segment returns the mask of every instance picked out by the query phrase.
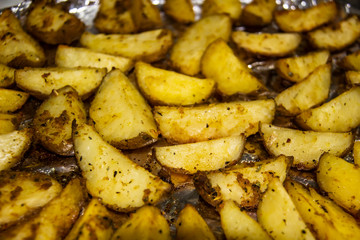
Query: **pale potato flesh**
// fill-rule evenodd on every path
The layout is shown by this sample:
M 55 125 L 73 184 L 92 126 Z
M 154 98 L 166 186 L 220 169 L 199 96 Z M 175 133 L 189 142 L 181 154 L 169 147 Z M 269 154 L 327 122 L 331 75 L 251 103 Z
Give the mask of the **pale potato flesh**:
M 14 85 L 14 77 L 15 69 L 7 66 L 3 64 L 0 63 L 0 87 L 4 87 L 5 88 L 11 86 L 13 83 Z
M 302 81 L 288 88 L 281 92 L 276 96 L 275 101 L 279 110 L 283 110 L 287 113 L 291 115 L 296 115 L 310 108 L 320 104 L 325 101 L 328 97 L 330 89 L 331 81 L 331 64 L 320 66 L 316 69 L 307 77 Z
M 253 0 L 253 1 L 245 6 L 244 6 L 243 10 L 241 14 L 241 23 L 247 26 L 263 26 L 268 24 L 272 22 L 273 17 L 273 13 L 277 5 L 275 0 Z
M 0 134 L 10 133 L 11 132 L 17 130 L 18 124 L 20 122 L 20 118 L 19 114 L 14 114 L 0 113 Z
M 343 64 L 346 69 L 351 70 L 360 71 L 360 51 L 356 51 L 346 56 L 343 60 Z
M 345 73 L 347 81 L 352 85 L 360 85 L 360 71 L 348 71 Z
M 170 190 L 171 185 L 163 181 L 158 177 L 152 174 L 132 161 L 120 151 L 104 141 L 98 133 L 89 125 L 83 124 L 75 127 L 74 132 L 74 145 L 76 158 L 79 166 L 86 181 L 86 186 L 89 193 L 94 197 L 99 197 L 106 206 L 117 211 L 130 211 L 148 204 L 154 204 L 158 202 L 164 194 Z
M 14 112 L 22 107 L 25 103 L 29 97 L 29 94 L 25 92 L 10 89 L 0 88 L 0 112 L 5 113 L 10 112 Z
M 163 9 L 165 13 L 176 21 L 182 23 L 190 23 L 195 21 L 195 14 L 193 10 L 193 5 L 191 1 L 192 0 L 166 0 L 163 6 Z
M 239 135 L 243 133 L 247 136 L 254 134 L 258 131 L 258 126 L 259 122 L 269 123 L 273 121 L 275 110 L 275 104 L 273 100 L 270 99 L 266 100 L 258 100 L 245 102 L 241 101 L 225 103 L 212 104 L 203 106 L 191 107 L 176 107 L 156 106 L 154 109 L 154 116 L 163 137 L 171 142 L 184 143 L 188 143 L 209 140 L 229 136 Z
M 199 171 L 208 171 L 217 170 L 233 164 L 237 162 L 241 158 L 245 142 L 245 137 L 242 135 L 223 138 L 201 142 L 178 145 L 159 147 L 154 148 L 156 160 L 162 165 L 175 171 L 193 174 Z
M 175 69 L 185 74 L 190 75 L 194 75 L 200 72 L 200 64 L 201 58 L 208 45 L 218 38 L 228 41 L 231 33 L 231 21 L 228 16 L 219 14 L 220 15 L 212 15 L 205 17 L 188 27 L 178 40 L 174 45 L 171 51 L 170 58 L 171 63 L 174 68 Z
M 225 14 L 229 15 L 232 20 L 232 21 L 236 22 L 239 18 L 241 16 L 242 10 L 242 5 L 240 1 L 236 0 L 205 0 L 202 5 L 202 17 L 203 17 L 216 14 Z
M 90 118 L 94 121 L 95 127 L 102 137 L 111 144 L 119 148 L 132 149 L 142 147 L 156 141 L 158 136 L 157 127 L 150 107 L 142 96 L 129 79 L 119 70 L 113 70 L 105 77 L 94 98 L 90 105 L 89 114 Z

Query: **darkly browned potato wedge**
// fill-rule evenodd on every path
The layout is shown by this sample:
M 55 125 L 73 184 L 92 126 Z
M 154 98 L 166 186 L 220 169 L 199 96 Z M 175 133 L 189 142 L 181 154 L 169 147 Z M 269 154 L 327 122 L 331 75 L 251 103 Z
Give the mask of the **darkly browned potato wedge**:
M 45 55 L 43 50 L 39 43 L 35 40 L 23 30 L 20 22 L 11 11 L 10 9 L 6 9 L 1 13 L 0 18 L 0 62 L 9 66 L 19 68 L 28 66 L 31 67 L 41 67 L 45 62 Z
M 164 6 L 163 4 L 163 9 L 165 13 L 176 21 L 182 23 L 190 23 L 195 21 L 195 14 L 193 9 L 193 5 L 191 0 L 166 0 Z
M 273 11 L 275 10 L 276 6 L 276 1 L 274 0 L 253 0 L 253 1 L 244 7 L 242 12 L 241 15 L 241 23 L 247 26 L 263 26 L 271 23 L 271 22 L 273 18 Z

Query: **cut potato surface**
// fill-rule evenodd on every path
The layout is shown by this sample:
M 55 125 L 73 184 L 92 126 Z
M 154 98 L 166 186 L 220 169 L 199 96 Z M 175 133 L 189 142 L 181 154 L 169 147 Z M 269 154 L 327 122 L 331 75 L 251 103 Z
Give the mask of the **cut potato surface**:
M 273 13 L 277 5 L 275 0 L 253 0 L 243 8 L 243 10 L 241 14 L 241 23 L 245 25 L 246 26 L 263 26 L 271 23 L 273 18 Z
M 158 177 L 152 174 L 132 161 L 117 149 L 105 142 L 97 132 L 89 125 L 83 124 L 75 127 L 74 132 L 74 142 L 75 154 L 83 176 L 86 180 L 86 186 L 89 193 L 94 197 L 99 197 L 104 204 L 117 211 L 131 211 L 147 204 L 154 204 L 158 202 L 164 194 L 171 189 L 171 185 L 163 181 Z
M 275 105 L 273 100 L 269 99 L 270 100 L 242 101 L 205 105 L 196 107 L 176 107 L 156 106 L 154 109 L 154 116 L 163 137 L 172 142 L 183 143 L 187 143 L 203 141 L 229 136 L 235 136 L 243 133 L 247 136 L 254 134 L 258 131 L 258 126 L 259 122 L 269 123 L 273 121 L 275 110 Z
M 176 21 L 182 23 L 190 23 L 195 21 L 195 14 L 193 10 L 193 5 L 191 0 L 166 0 L 163 6 L 163 9 L 165 13 Z
M 20 117 L 18 114 L 14 114 L 0 113 L 0 134 L 11 133 L 9 132 L 16 131 L 20 121 Z
M 212 94 L 215 88 L 215 81 L 209 78 L 203 79 L 192 77 L 171 71 L 153 67 L 149 64 L 141 62 L 137 62 L 135 68 L 135 72 L 139 88 L 152 104 L 171 105 L 191 105 L 205 102 Z
M 353 149 L 353 152 L 354 164 L 358 164 L 356 165 L 360 166 L 360 141 L 355 141 Z
M 324 153 L 330 153 L 338 156 L 342 156 L 348 152 L 352 148 L 354 138 L 351 132 L 345 133 L 318 132 L 310 131 L 303 131 L 292 129 L 279 127 L 267 124 L 261 124 L 260 130 L 265 146 L 270 153 L 276 156 L 281 155 L 281 154 L 294 157 L 293 165 L 299 169 L 307 169 L 307 170 L 316 168 L 320 157 Z
M 245 137 L 242 135 L 231 137 L 221 138 L 213 140 L 195 143 L 186 144 L 161 147 L 156 147 L 154 148 L 156 160 L 162 165 L 174 171 L 193 174 L 199 171 L 206 171 L 217 170 L 236 163 L 241 158 L 245 142 Z
M 344 67 L 349 70 L 360 71 L 360 51 L 357 51 L 353 53 L 348 55 L 344 58 L 342 64 L 343 62 Z
M 15 90 L 0 88 L 0 112 L 5 113 L 10 112 L 14 112 L 19 109 L 24 105 L 27 100 L 29 96 L 29 94 L 25 92 Z
M 3 64 L 0 63 L 0 87 L 4 87 L 5 88 L 10 86 L 14 84 L 14 77 L 15 69 L 7 66 Z
M 141 31 L 148 30 L 161 27 L 163 25 L 162 22 L 159 9 L 154 5 L 153 4 L 151 0 L 132 0 L 131 3 L 130 9 L 129 9 L 136 28 Z
M 152 143 L 156 141 L 158 136 L 157 128 L 151 109 L 145 100 L 132 83 L 120 70 L 113 70 L 105 77 L 92 102 L 89 111 L 89 117 L 93 120 L 96 129 L 105 140 L 116 147 L 123 149 L 132 149 L 139 148 Z
M 346 74 L 346 78 L 348 82 L 352 85 L 360 85 L 360 71 L 347 71 Z
M 239 18 L 242 12 L 242 5 L 240 1 L 236 0 L 205 0 L 202 5 L 202 17 L 204 17 L 216 14 L 225 14 L 229 15 L 232 20 L 232 21 L 236 22 Z

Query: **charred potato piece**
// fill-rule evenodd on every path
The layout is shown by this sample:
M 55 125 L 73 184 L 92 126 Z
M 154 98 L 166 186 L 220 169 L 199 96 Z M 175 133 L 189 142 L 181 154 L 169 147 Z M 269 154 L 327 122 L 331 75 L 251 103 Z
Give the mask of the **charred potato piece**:
M 30 147 L 32 140 L 33 133 L 30 128 L 26 128 L 22 130 L 17 130 L 12 132 L 0 135 L 0 171 L 9 169 L 14 166 L 21 161 L 22 158 L 25 153 Z
M 352 85 L 360 85 L 360 71 L 348 71 L 344 74 L 346 75 L 346 80 Z
M 351 54 L 348 55 L 343 59 L 342 63 L 345 68 L 349 70 L 360 71 L 360 51 L 356 51 Z
M 97 132 L 91 126 L 82 124 L 74 127 L 74 146 L 76 158 L 79 166 L 86 181 L 86 186 L 89 193 L 94 197 L 99 197 L 105 205 L 117 211 L 123 211 L 128 212 L 148 204 L 156 204 L 161 198 L 167 192 L 171 189 L 171 185 L 163 181 L 158 177 L 152 174 L 132 161 L 125 155 L 117 149 L 105 142 Z
M 263 26 L 267 25 L 271 23 L 273 18 L 273 13 L 276 7 L 276 1 L 274 0 L 253 0 L 253 1 L 244 7 L 241 14 L 241 23 L 246 26 Z
M 196 22 L 186 29 L 182 35 L 174 45 L 171 51 L 170 58 L 171 63 L 174 68 L 179 71 L 185 74 L 190 75 L 196 75 L 200 70 L 200 66 L 201 58 L 208 45 L 210 45 L 215 39 L 221 38 L 226 41 L 228 41 L 231 31 L 231 20 L 227 15 L 211 15 L 203 18 Z
M 162 27 L 162 20 L 160 14 L 160 10 L 154 5 L 153 4 L 151 0 L 132 0 L 131 5 L 130 11 L 136 28 L 140 31 L 150 30 L 153 29 Z
M 317 5 L 303 10 L 302 9 L 288 10 L 274 11 L 274 18 L 277 24 L 282 31 L 287 32 L 303 32 L 310 31 L 333 20 L 337 15 L 337 6 L 334 0 L 330 2 L 321 2 Z
M 10 133 L 11 132 L 17 129 L 18 126 L 20 122 L 20 118 L 19 114 L 14 114 L 0 113 L 0 134 Z
M 87 67 L 69 68 L 62 68 L 28 68 L 16 70 L 15 75 L 15 81 L 18 87 L 28 92 L 32 95 L 40 99 L 46 99 L 54 89 L 56 90 L 68 85 L 72 86 L 78 93 L 81 98 L 85 99 L 91 95 L 99 86 L 103 78 L 106 73 L 106 69 L 91 68 Z
M 103 34 L 93 34 L 86 32 L 81 36 L 80 42 L 83 46 L 98 52 L 126 57 L 135 60 L 139 60 L 147 62 L 154 62 L 163 59 L 172 45 L 173 41 L 172 32 L 166 29 L 160 29 L 156 30 L 148 31 L 136 34 L 111 34 L 107 35 Z
M 10 112 L 14 112 L 21 108 L 25 103 L 29 97 L 29 94 L 25 92 L 14 90 L 0 88 L 0 112 L 5 113 Z
M 23 30 L 20 22 L 11 11 L 10 9 L 6 9 L 1 13 L 0 18 L 0 37 L 1 41 L 0 48 L 0 62 L 11 67 L 21 68 L 26 66 L 33 67 L 41 67 L 45 62 L 45 55 L 43 50 L 39 43 L 35 40 Z
M 205 102 L 212 94 L 215 88 L 215 81 L 211 79 L 201 79 L 174 72 L 153 67 L 149 64 L 141 62 L 137 62 L 135 68 L 135 73 L 138 85 L 143 94 L 152 104 L 169 105 L 183 105 L 183 106 L 196 104 Z
M 191 0 L 166 0 L 163 6 L 163 9 L 165 13 L 176 21 L 182 23 L 190 23 L 195 21 L 195 14 L 193 10 L 193 5 Z
M 95 128 L 104 139 L 104 140 L 121 149 L 134 149 L 142 147 L 157 141 L 158 135 L 157 127 L 150 107 L 131 81 L 119 70 L 113 70 L 105 77 L 92 102 L 89 109 L 89 115 L 95 125 Z
M 3 64 L 0 63 L 0 87 L 4 87 L 5 88 L 10 86 L 14 84 L 14 77 L 15 69 L 7 66 Z
M 236 0 L 205 0 L 202 5 L 202 15 L 203 17 L 215 14 L 225 14 L 229 15 L 232 20 L 232 21 L 236 22 L 239 18 L 242 12 L 242 5 L 240 1 Z

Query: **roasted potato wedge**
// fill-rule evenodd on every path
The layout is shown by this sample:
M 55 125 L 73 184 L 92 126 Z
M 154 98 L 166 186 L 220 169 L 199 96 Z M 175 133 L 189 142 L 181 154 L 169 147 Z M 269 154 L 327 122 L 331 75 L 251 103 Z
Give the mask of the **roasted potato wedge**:
M 299 82 L 306 78 L 306 77 L 318 67 L 327 63 L 330 55 L 329 51 L 325 50 L 321 51 L 317 51 L 308 53 L 304 55 L 300 56 L 285 58 L 280 59 L 275 62 L 275 68 L 278 74 L 282 77 L 290 81 L 295 82 Z
M 200 66 L 201 58 L 208 45 L 212 43 L 215 39 L 221 38 L 226 41 L 228 41 L 231 31 L 231 22 L 230 17 L 220 14 L 205 17 L 188 27 L 183 34 L 174 45 L 171 51 L 170 58 L 171 63 L 174 68 L 179 71 L 185 74 L 190 75 L 196 75 L 200 70 Z
M 86 32 L 81 36 L 80 43 L 85 47 L 98 52 L 126 57 L 131 59 L 144 61 L 147 62 L 154 62 L 163 59 L 166 55 L 173 42 L 172 31 L 165 29 L 160 29 L 156 30 L 148 31 L 136 34 L 111 34 L 107 35 L 103 34 L 93 34 Z
M 37 138 L 45 148 L 59 155 L 70 156 L 74 155 L 72 136 L 72 123 L 74 119 L 77 123 L 86 122 L 86 113 L 85 108 L 75 89 L 70 86 L 66 86 L 58 90 L 54 90 L 50 95 L 49 98 L 42 102 L 42 103 L 37 109 L 34 116 L 33 123 Z
M 191 0 L 166 0 L 163 6 L 163 9 L 165 13 L 176 21 L 182 23 L 190 23 L 195 21 L 195 14 L 193 10 L 193 5 Z
M 276 7 L 276 1 L 274 0 L 253 0 L 253 1 L 244 7 L 241 14 L 241 23 L 246 26 L 263 26 L 267 25 L 271 23 L 273 19 L 273 13 Z
M 224 231 L 226 239 L 238 239 L 257 240 L 261 239 L 264 240 L 268 240 L 272 239 L 269 236 L 260 225 L 257 221 L 250 217 L 244 210 L 239 208 L 233 201 L 226 201 L 220 205 L 219 209 L 219 213 L 221 218 L 221 225 Z
M 347 69 L 349 70 L 360 71 L 360 50 L 355 52 L 354 52 L 346 56 L 342 61 L 343 66 Z
M 348 71 L 344 74 L 346 75 L 346 80 L 352 85 L 360 85 L 360 71 Z
M 4 113 L 13 112 L 14 112 L 21 108 L 25 103 L 29 97 L 29 94 L 25 92 L 14 90 L 0 88 L 0 112 Z
M 91 95 L 99 86 L 106 72 L 105 68 L 102 69 L 85 67 L 71 68 L 53 68 L 30 68 L 20 69 L 15 71 L 15 81 L 18 87 L 40 99 L 46 99 L 54 89 L 56 90 L 68 85 L 72 86 L 78 93 L 81 98 L 85 99 Z
M 195 185 L 202 198 L 212 205 L 217 206 L 227 200 L 232 200 L 237 203 L 240 207 L 248 209 L 256 209 L 261 198 L 261 194 L 265 192 L 269 183 L 273 177 L 279 178 L 282 183 L 286 179 L 287 172 L 291 165 L 291 158 L 280 156 L 275 159 L 270 159 L 258 162 L 255 163 L 249 166 L 243 165 L 236 165 L 232 168 L 213 172 L 206 174 L 199 174 L 195 176 Z
M 287 55 L 291 53 L 298 47 L 300 43 L 302 38 L 300 34 L 294 33 L 251 33 L 238 30 L 239 31 L 233 31 L 232 35 L 232 39 L 238 47 L 244 49 L 250 53 L 262 55 L 267 56 L 283 56 Z
M 229 136 L 235 136 L 243 133 L 247 136 L 254 134 L 258 131 L 258 122 L 271 123 L 275 113 L 275 102 L 271 99 L 267 100 L 245 101 L 240 101 L 225 103 L 212 104 L 203 106 L 191 107 L 178 107 L 156 106 L 154 109 L 154 116 L 163 137 L 168 141 L 178 143 L 187 143 L 203 141 Z
M 242 5 L 240 1 L 236 0 L 205 0 L 202 5 L 202 17 L 203 17 L 216 14 L 225 14 L 229 15 L 231 19 L 235 22 L 239 19 L 242 12 Z
M 360 229 L 358 224 L 352 216 L 345 212 L 337 205 L 333 202 L 317 193 L 312 187 L 308 190 L 299 183 L 292 181 L 285 181 L 285 187 L 302 218 L 310 228 L 316 239 L 324 240 L 355 239 L 360 235 Z
M 175 223 L 177 232 L 176 239 L 181 240 L 185 240 L 189 239 L 196 240 L 201 240 L 205 239 L 210 240 L 214 240 L 216 239 L 214 235 L 209 227 L 205 221 L 195 208 L 193 205 L 187 204 L 180 212 L 178 217 Z
M 316 240 L 302 219 L 293 202 L 293 201 L 285 189 L 282 183 L 275 177 L 269 184 L 267 190 L 264 194 L 257 210 L 257 217 L 259 222 L 273 239 L 281 239 L 285 240 L 290 239 L 297 239 L 301 240 L 308 239 Z
M 274 18 L 277 24 L 282 31 L 287 32 L 305 32 L 310 31 L 335 19 L 337 15 L 337 6 L 334 0 L 329 2 L 321 2 L 314 6 L 310 7 L 306 9 L 284 10 L 274 12 Z
M 292 115 L 296 115 L 312 107 L 319 105 L 327 100 L 329 94 L 331 82 L 331 64 L 321 65 L 316 69 L 307 77 L 302 81 L 288 88 L 281 92 L 275 97 L 275 101 L 279 110 L 287 114 Z
M 1 41 L 0 48 L 0 63 L 13 67 L 20 68 L 28 66 L 31 67 L 38 67 L 42 66 L 45 62 L 45 56 L 44 51 L 37 41 L 35 40 L 23 30 L 20 22 L 11 11 L 10 9 L 5 9 L 0 16 L 0 37 Z
M 354 144 L 353 148 L 353 152 L 354 164 L 358 165 L 359 167 L 360 165 L 360 141 L 355 141 Z
M 0 135 L 0 171 L 9 169 L 14 166 L 21 161 L 24 154 L 29 149 L 32 142 L 32 138 L 33 134 L 32 130 L 30 128 L 26 128 L 21 130 L 16 130 L 12 132 Z
M 14 114 L 0 113 L 0 134 L 10 133 L 11 132 L 17 129 L 20 122 L 20 118 L 19 114 Z
M 170 232 L 170 228 L 167 221 L 158 208 L 151 206 L 144 206 L 131 215 L 129 219 L 119 228 L 115 232 L 111 239 L 114 240 L 122 239 L 127 240 L 150 240 L 154 239 L 163 240 L 171 240 Z
M 130 11 L 136 28 L 141 31 L 150 30 L 156 28 L 158 28 L 162 26 L 162 20 L 160 14 L 160 10 L 154 5 L 153 4 L 151 0 L 132 0 L 131 2 L 131 6 Z
M 322 189 L 327 192 L 329 197 L 335 201 L 338 205 L 342 207 L 355 216 L 357 216 L 360 212 L 360 192 L 358 191 L 358 187 L 360 184 L 360 171 L 359 167 L 340 158 L 328 153 L 322 155 L 319 162 L 319 165 L 316 172 L 317 176 L 317 182 Z
M 318 164 L 320 156 L 324 153 L 330 153 L 338 156 L 342 156 L 352 149 L 354 137 L 351 132 L 343 133 L 321 132 L 307 131 L 303 131 L 287 128 L 283 128 L 268 124 L 261 124 L 260 129 L 259 130 L 262 136 L 264 144 L 268 151 L 272 154 L 278 156 L 282 154 L 287 156 L 291 156 L 294 158 L 293 165 L 299 169 L 304 169 L 308 170 L 316 168 Z
M 3 64 L 0 63 L 0 87 L 1 87 L 5 88 L 10 86 L 14 84 L 14 77 L 15 69 L 7 66 Z
M 119 211 L 131 211 L 147 204 L 154 204 L 159 201 L 162 196 L 170 190 L 171 186 L 135 163 L 117 149 L 105 142 L 97 132 L 91 126 L 82 124 L 74 127 L 74 134 L 73 134 L 76 159 L 82 172 L 82 175 L 85 179 L 88 192 L 94 197 L 99 197 L 104 204 L 113 209 Z
M 139 88 L 144 95 L 152 104 L 169 105 L 180 105 L 184 106 L 207 102 L 207 99 L 213 94 L 215 87 L 215 81 L 209 78 L 203 79 L 192 77 L 182 74 L 154 67 L 149 64 L 141 62 L 137 62 L 135 68 L 135 72 Z
M 159 147 L 155 147 L 154 150 L 156 160 L 164 167 L 169 168 L 173 171 L 183 173 L 193 174 L 199 171 L 208 171 L 217 170 L 234 164 L 241 158 L 245 143 L 245 137 L 242 135 L 223 138 L 201 142 L 178 145 Z
M 208 46 L 203 55 L 201 61 L 201 72 L 208 78 L 215 80 L 217 89 L 222 95 L 229 96 L 236 94 L 246 94 L 253 93 L 261 89 L 265 89 L 264 85 L 254 76 L 252 75 L 250 70 L 247 66 L 246 63 L 235 55 L 232 50 L 223 39 L 216 40 Z M 231 66 L 231 69 L 226 67 Z M 224 71 L 225 68 L 228 71 Z
M 354 15 L 354 16 L 348 18 L 332 26 L 326 26 L 310 32 L 308 33 L 308 37 L 309 41 L 315 48 L 322 49 L 327 49 L 330 51 L 335 51 L 340 50 L 350 45 L 356 41 L 360 36 L 360 21 L 358 17 Z
M 132 68 L 134 64 L 133 60 L 125 57 L 109 55 L 110 54 L 99 53 L 89 49 L 84 48 L 80 48 L 63 45 L 59 45 L 56 52 L 55 61 L 56 65 L 60 67 L 69 67 L 67 68 L 75 67 L 85 67 L 106 68 L 109 73 L 114 67 L 118 69 L 125 73 L 126 73 Z
M 119 70 L 113 70 L 105 77 L 92 102 L 89 109 L 89 115 L 95 125 L 95 128 L 104 139 L 112 145 L 122 149 L 136 149 L 152 143 L 156 141 L 158 137 L 157 127 L 150 107 L 142 96 L 129 79 Z
M 76 16 L 64 10 L 60 4 L 53 4 L 49 1 L 45 0 L 39 1 L 34 1 L 27 16 L 25 24 L 26 30 L 31 34 L 41 41 L 50 44 L 69 44 L 76 40 L 80 38 L 85 29 L 84 23 L 79 20 Z
M 301 126 L 306 129 L 311 129 L 317 131 L 342 132 L 350 131 L 355 127 L 359 126 L 360 122 L 360 116 L 357 115 L 360 114 L 360 86 L 356 86 L 338 96 L 330 101 L 316 108 L 310 109 L 301 113 L 296 119 L 298 123 Z
M 0 183 L 1 181 L 0 190 L 1 193 L 0 198 L 0 229 L 3 230 L 12 225 L 25 216 L 27 216 L 44 206 L 57 196 L 61 192 L 62 188 L 60 184 L 57 181 L 46 175 L 38 173 L 5 171 L 0 171 Z

